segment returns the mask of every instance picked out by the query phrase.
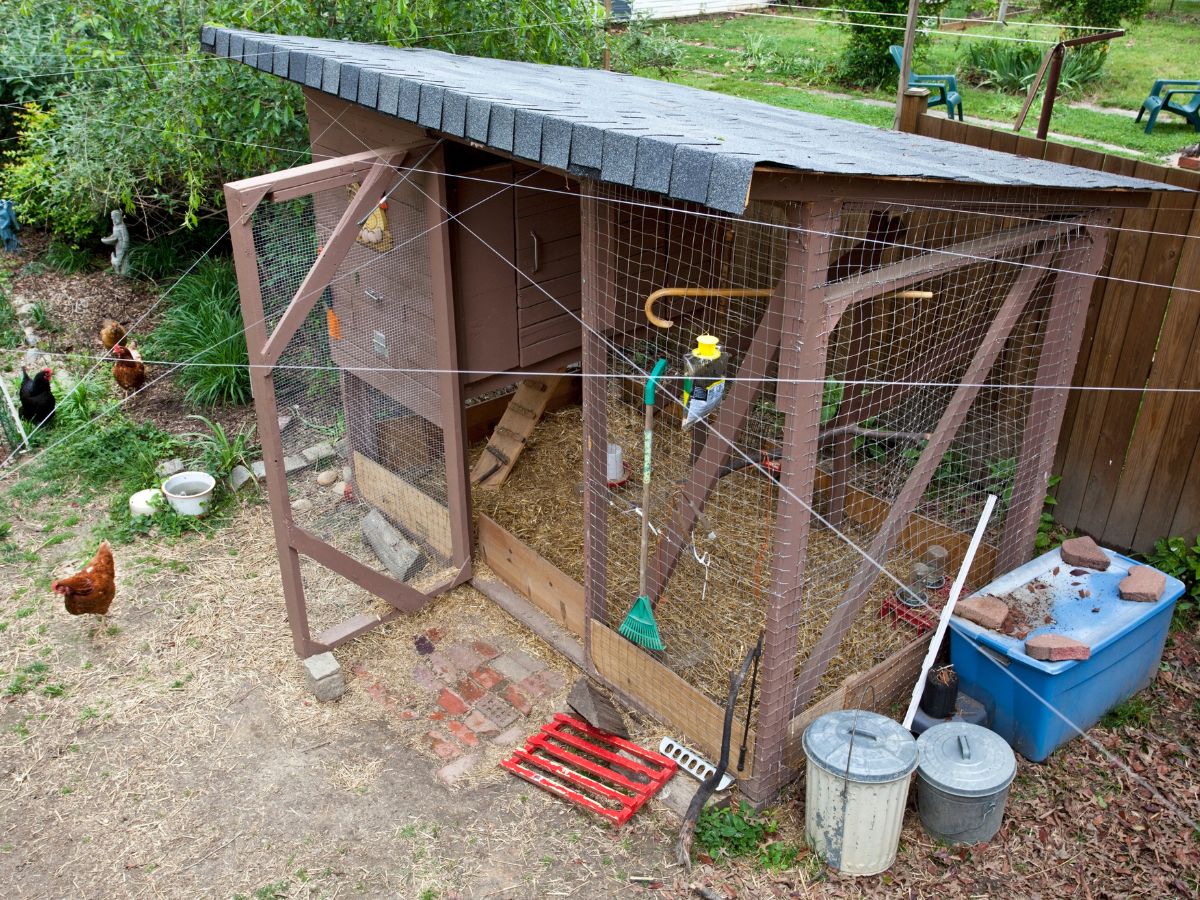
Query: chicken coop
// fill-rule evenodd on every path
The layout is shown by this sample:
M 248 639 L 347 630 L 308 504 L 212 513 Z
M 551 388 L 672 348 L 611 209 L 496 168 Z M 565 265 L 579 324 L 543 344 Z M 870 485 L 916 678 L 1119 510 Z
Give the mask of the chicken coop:
M 207 27 L 203 47 L 304 87 L 313 162 L 226 186 L 270 501 L 295 649 L 302 656 L 334 647 L 469 580 L 679 740 L 716 758 L 731 671 L 762 635 L 764 648 L 753 707 L 741 696 L 736 715 L 749 747 L 737 775 L 748 798 L 767 800 L 798 771 L 800 730 L 815 714 L 848 704 L 887 712 L 911 691 L 928 638 L 922 619 L 944 596 L 988 493 L 1001 498 L 970 578 L 975 584 L 1030 557 L 1094 276 L 1104 258 L 1108 207 L 1145 205 L 1156 184 L 925 139 L 618 74 Z M 621 636 L 619 627 L 640 595 L 650 601 L 665 649 L 653 652 Z M 653 442 L 645 441 L 647 381 L 656 368 Z

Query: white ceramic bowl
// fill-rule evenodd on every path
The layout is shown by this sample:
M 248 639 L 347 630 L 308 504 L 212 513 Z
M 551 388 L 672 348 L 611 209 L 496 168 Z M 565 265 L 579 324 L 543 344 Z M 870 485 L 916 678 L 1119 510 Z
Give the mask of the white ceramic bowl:
M 207 473 L 198 471 L 184 471 L 174 475 L 163 482 L 162 491 L 171 506 L 177 514 L 185 516 L 201 516 L 206 513 L 215 487 L 215 479 Z

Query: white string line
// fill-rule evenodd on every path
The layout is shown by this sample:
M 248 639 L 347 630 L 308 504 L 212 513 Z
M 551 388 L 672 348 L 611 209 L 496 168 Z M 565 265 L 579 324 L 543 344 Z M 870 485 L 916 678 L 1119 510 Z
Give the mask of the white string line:
M 178 285 L 191 272 L 231 233 L 231 224 L 210 247 L 188 267 L 186 271 L 127 329 L 130 333 L 155 310 Z M 113 358 L 110 351 L 94 363 L 91 369 L 86 372 L 64 396 L 64 400 L 78 390 L 98 369 L 102 361 Z M 334 124 L 340 124 L 340 117 L 351 107 L 347 106 L 323 129 L 315 140 L 319 140 Z M 27 434 L 24 446 L 28 446 L 30 440 L 49 420 L 45 419 L 36 424 Z M 6 467 L 20 449 L 20 445 L 10 452 L 0 464 L 0 468 Z M 189 362 L 234 337 L 231 335 L 225 339 L 193 356 Z M 164 373 L 164 377 L 187 363 L 180 363 Z M 294 153 L 297 159 L 306 154 L 307 150 L 289 151 Z M 160 380 L 156 379 L 134 393 L 131 397 Z M 40 450 L 36 455 L 24 462 L 30 462 L 42 454 Z M 45 449 L 56 446 L 61 442 L 56 442 Z M 78 429 L 67 436 L 77 433 Z M 243 334 L 246 327 L 243 322 Z
M 760 17 L 778 20 L 791 20 L 843 27 L 868 28 L 905 32 L 905 25 L 884 25 L 833 19 L 825 19 L 770 13 L 757 13 L 750 11 L 743 11 L 739 15 Z M 995 40 L 1008 42 L 1054 46 L 1058 42 L 1031 38 L 1019 38 L 1000 35 L 976 34 L 968 32 L 944 31 L 918 26 L 916 31 L 927 35 L 934 34 L 976 40 Z M 863 11 L 865 15 L 873 14 L 868 11 Z
M 1035 383 L 883 380 L 830 378 L 816 379 L 790 378 L 776 376 L 744 377 L 730 375 L 723 380 L 730 383 L 742 382 L 769 385 L 823 385 L 834 384 L 846 387 L 893 387 L 939 389 L 952 389 L 960 386 L 983 390 L 1126 393 L 1175 395 L 1200 394 L 1200 388 L 1174 387 L 1082 385 L 1069 384 L 1045 385 Z M 143 364 L 201 368 L 244 368 L 252 371 L 260 369 L 295 371 L 343 371 L 355 373 L 381 374 L 497 376 L 511 374 L 513 370 L 419 367 L 294 364 L 280 362 L 275 364 L 218 362 L 194 362 L 187 360 L 142 358 Z M 644 381 L 644 376 L 636 374 L 568 372 L 520 368 L 522 378 L 544 377 Z M 38 351 L 42 356 L 73 361 L 96 360 L 100 362 L 110 361 L 111 357 L 64 352 Z M 687 380 L 687 376 L 663 374 L 656 379 L 663 382 Z M 0 348 L 0 354 L 21 355 L 27 352 L 19 348 Z M 339 281 L 345 276 L 340 276 L 329 284 Z
M 90 420 L 58 440 L 19 462 L 7 471 L 0 473 L 0 483 L 34 462 L 42 455 L 58 446 L 82 430 L 97 422 L 155 384 L 182 367 L 193 364 L 201 356 L 237 337 L 238 334 L 245 335 L 247 327 L 243 321 L 243 330 L 236 334 L 232 334 L 199 351 L 187 360 L 172 364 L 168 370 L 102 411 Z M 397 244 L 390 250 L 376 258 L 376 261 L 397 250 L 401 249 L 433 232 L 444 224 L 440 223 L 428 227 L 406 240 Z M 449 220 L 454 220 L 481 205 L 490 201 L 508 189 L 516 187 L 518 183 L 508 185 L 451 216 Z M 13 451 L 0 465 L 0 470 L 8 466 L 16 451 Z M 326 129 L 334 124 L 341 125 L 339 118 L 334 118 Z M 265 316 L 252 324 L 256 325 L 268 321 Z M 524 177 L 531 177 L 537 170 Z M 324 129 L 318 137 L 325 135 Z
M 772 8 L 779 9 L 800 9 L 814 11 L 827 11 L 863 15 L 885 16 L 907 18 L 907 12 L 890 12 L 831 6 L 824 7 L 806 6 L 798 4 L 772 2 L 766 5 Z M 1061 25 L 1056 23 L 1030 22 L 1014 20 L 1011 27 L 1040 27 L 1069 30 L 1105 31 L 1110 29 L 1098 26 Z M 936 19 L 939 23 L 948 22 L 960 22 L 981 25 L 1006 25 L 996 20 L 942 16 L 935 13 L 918 14 L 919 18 Z

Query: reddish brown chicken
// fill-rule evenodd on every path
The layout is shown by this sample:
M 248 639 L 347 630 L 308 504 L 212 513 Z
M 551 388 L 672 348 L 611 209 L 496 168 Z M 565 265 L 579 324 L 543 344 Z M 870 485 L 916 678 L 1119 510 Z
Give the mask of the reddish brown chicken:
M 104 540 L 89 565 L 80 572 L 70 577 L 53 581 L 52 590 L 64 597 L 66 612 L 74 615 L 89 614 L 106 615 L 115 595 L 115 572 L 114 561 L 110 545 Z
M 106 350 L 111 350 L 115 345 L 124 343 L 126 336 L 126 329 L 117 321 L 110 319 L 102 320 L 99 336 L 101 342 Z
M 128 392 L 136 391 L 145 383 L 146 377 L 145 365 L 133 355 L 130 349 L 118 343 L 111 348 L 111 354 L 117 360 L 113 367 L 113 376 L 118 385 Z

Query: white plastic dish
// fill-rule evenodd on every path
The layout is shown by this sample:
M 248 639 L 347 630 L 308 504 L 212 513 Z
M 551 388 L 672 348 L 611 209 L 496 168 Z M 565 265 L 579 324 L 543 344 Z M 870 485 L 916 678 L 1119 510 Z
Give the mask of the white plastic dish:
M 162 491 L 171 506 L 177 514 L 185 516 L 201 516 L 206 513 L 215 487 L 215 479 L 207 473 L 198 471 L 184 471 L 174 475 L 163 482 Z
M 136 492 L 129 497 L 129 505 L 131 517 L 150 516 L 154 515 L 156 511 L 155 498 L 161 496 L 161 490 L 157 488 L 148 488 Z

